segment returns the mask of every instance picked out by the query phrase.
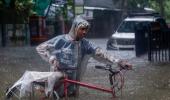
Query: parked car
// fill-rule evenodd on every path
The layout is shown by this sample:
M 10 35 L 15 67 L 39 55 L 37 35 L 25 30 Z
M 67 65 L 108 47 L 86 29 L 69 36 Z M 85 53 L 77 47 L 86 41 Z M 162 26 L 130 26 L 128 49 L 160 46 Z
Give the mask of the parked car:
M 162 28 L 163 27 L 167 27 L 165 20 L 157 14 L 135 14 L 131 15 L 124 19 L 121 23 L 117 29 L 108 40 L 107 42 L 107 46 L 106 46 L 108 50 L 111 49 L 135 49 L 135 26 L 139 24 L 142 24 L 142 26 L 149 24 L 151 22 L 159 22 Z

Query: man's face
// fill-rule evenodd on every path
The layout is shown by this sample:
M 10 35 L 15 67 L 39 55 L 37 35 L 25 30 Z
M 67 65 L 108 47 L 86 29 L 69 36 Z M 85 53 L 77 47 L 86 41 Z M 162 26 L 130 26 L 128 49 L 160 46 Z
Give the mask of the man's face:
M 80 27 L 79 29 L 78 27 L 77 33 L 76 40 L 80 40 L 81 39 L 87 35 L 88 29 L 87 27 Z

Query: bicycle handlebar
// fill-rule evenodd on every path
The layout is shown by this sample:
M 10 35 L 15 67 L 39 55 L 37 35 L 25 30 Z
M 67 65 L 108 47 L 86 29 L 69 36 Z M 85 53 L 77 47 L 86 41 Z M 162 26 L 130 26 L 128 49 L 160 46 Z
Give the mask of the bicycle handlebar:
M 118 63 L 118 67 L 121 69 L 115 69 L 111 67 L 113 66 L 109 65 L 104 66 L 98 65 L 96 65 L 95 68 L 98 69 L 107 70 L 111 73 L 114 74 L 120 72 L 122 70 L 131 70 L 132 68 L 132 66 L 124 65 L 126 66 L 120 66 Z
M 96 65 L 95 68 L 98 69 L 106 70 L 113 74 L 119 73 L 121 71 L 119 70 L 113 69 L 111 66 L 111 65 L 102 66 Z

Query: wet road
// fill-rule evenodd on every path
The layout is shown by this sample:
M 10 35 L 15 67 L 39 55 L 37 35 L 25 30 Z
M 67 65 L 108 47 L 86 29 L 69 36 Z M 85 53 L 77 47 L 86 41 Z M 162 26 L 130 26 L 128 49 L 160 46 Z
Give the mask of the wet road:
M 170 64 L 166 63 L 157 63 L 153 64 L 147 61 L 146 55 L 140 58 L 136 58 L 135 56 L 135 52 L 133 50 L 129 51 L 122 51 L 118 50 L 120 51 L 107 51 L 111 54 L 116 56 L 115 57 L 127 59 L 134 65 L 133 70 L 125 73 L 126 77 L 125 86 L 123 90 L 123 94 L 122 97 L 117 98 L 116 100 L 170 100 Z M 15 47 L 8 48 L 10 47 L 6 48 L 1 48 L 0 51 L 0 85 L 1 83 L 0 92 L 0 100 L 3 100 L 5 91 L 7 87 L 13 84 L 16 80 L 20 78 L 23 73 L 27 70 L 45 71 L 49 71 L 48 63 L 44 62 L 36 52 L 34 47 Z M 99 70 L 94 68 L 94 64 L 102 64 L 92 59 L 90 59 L 83 81 L 87 82 L 96 83 L 103 85 L 108 85 L 107 76 L 107 72 Z M 79 98 L 76 98 L 76 100 L 111 100 L 111 95 L 106 93 L 96 91 L 84 88 L 80 88 L 80 94 Z M 98 45 L 104 49 L 106 48 L 106 39 L 91 39 L 94 43 Z M 75 100 L 75 98 L 72 99 Z

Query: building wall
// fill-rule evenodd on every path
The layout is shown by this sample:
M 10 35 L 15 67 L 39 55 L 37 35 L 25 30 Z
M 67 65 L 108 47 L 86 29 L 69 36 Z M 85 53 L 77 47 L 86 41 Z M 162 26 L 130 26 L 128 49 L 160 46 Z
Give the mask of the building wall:
M 90 22 L 91 26 L 88 36 L 90 38 L 107 38 L 111 36 L 116 29 L 120 23 L 121 22 L 121 18 L 120 17 L 121 13 L 120 11 L 106 10 L 94 10 L 93 13 L 93 18 L 88 20 Z
M 28 39 L 27 33 L 26 26 L 27 28 L 26 24 L 1 24 L 0 27 L 1 25 L 0 32 L 1 46 L 23 46 L 27 44 L 27 37 Z

